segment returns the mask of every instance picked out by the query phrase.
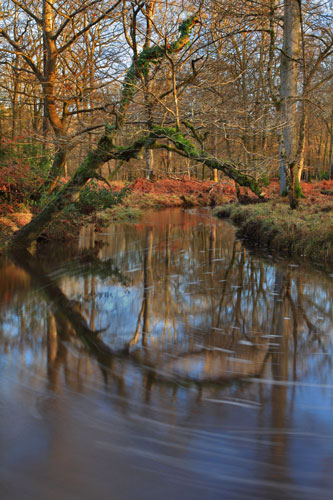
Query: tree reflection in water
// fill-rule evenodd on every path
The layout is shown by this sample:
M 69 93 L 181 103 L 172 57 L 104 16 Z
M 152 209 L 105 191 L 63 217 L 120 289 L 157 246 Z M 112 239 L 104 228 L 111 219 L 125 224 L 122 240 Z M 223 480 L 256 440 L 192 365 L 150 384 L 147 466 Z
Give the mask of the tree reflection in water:
M 261 459 L 268 462 L 256 476 L 264 491 L 270 491 L 269 483 L 278 479 L 288 484 L 293 481 L 288 468 L 291 438 L 286 431 L 298 415 L 300 396 L 298 384 L 313 384 L 325 387 L 330 378 L 332 343 L 332 282 L 322 273 L 313 273 L 305 268 L 291 267 L 285 260 L 277 263 L 251 255 L 234 236 L 232 227 L 220 221 L 215 221 L 205 212 L 164 211 L 147 217 L 145 224 L 114 225 L 104 234 L 97 234 L 89 227 L 76 248 L 62 259 L 58 247 L 53 260 L 52 249 L 44 248 L 35 255 L 25 252 L 13 254 L 10 261 L 3 261 L 0 277 L 2 356 L 21 356 L 21 375 L 34 372 L 55 394 L 62 394 L 68 388 L 79 393 L 88 393 L 102 383 L 102 390 L 113 395 L 113 404 L 128 415 L 139 412 L 140 404 L 149 405 L 161 415 L 173 415 L 174 420 L 202 424 L 200 415 L 207 414 L 207 405 L 212 405 L 209 420 L 218 412 L 220 421 L 227 429 L 239 419 L 239 408 L 256 412 L 255 424 L 250 420 L 254 432 L 266 429 L 269 445 Z M 309 404 L 306 397 L 302 404 Z

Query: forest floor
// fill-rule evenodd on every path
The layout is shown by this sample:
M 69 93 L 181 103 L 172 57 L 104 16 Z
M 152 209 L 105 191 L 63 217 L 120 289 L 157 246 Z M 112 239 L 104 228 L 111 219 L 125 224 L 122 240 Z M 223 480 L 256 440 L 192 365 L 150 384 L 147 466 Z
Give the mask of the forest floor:
M 83 199 L 79 208 L 72 206 L 52 224 L 46 233 L 49 239 L 68 239 L 77 234 L 81 225 L 93 221 L 97 231 L 114 221 L 126 221 L 140 218 L 146 210 L 173 207 L 212 206 L 217 216 L 230 218 L 239 227 L 238 234 L 255 244 L 295 256 L 305 256 L 318 261 L 333 262 L 333 181 L 302 183 L 304 197 L 300 202 L 300 207 L 296 210 L 290 210 L 287 198 L 279 197 L 279 181 L 273 181 L 265 189 L 266 203 L 258 203 L 257 197 L 241 189 L 241 204 L 237 199 L 234 183 L 228 180 L 217 183 L 184 178 L 185 179 L 164 179 L 153 181 L 137 179 L 131 183 L 116 181 L 111 183 L 113 193 L 126 192 L 120 201 L 108 208 L 95 209 L 94 200 L 95 193 Z M 0 204 L 0 243 L 10 237 L 12 233 L 29 222 L 38 209 L 26 203 L 16 202 L 14 197 L 10 202 Z M 99 181 L 93 188 L 105 193 L 106 185 Z

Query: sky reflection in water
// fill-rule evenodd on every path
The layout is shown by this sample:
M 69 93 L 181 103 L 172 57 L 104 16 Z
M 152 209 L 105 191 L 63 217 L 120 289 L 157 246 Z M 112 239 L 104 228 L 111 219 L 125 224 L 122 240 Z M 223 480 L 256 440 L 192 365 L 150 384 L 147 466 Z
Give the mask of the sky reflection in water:
M 328 274 L 291 263 L 253 255 L 236 240 L 231 226 L 210 216 L 208 211 L 168 210 L 150 214 L 139 224 L 113 225 L 102 233 L 95 233 L 93 227 L 85 228 L 77 245 L 40 248 L 36 255 L 22 254 L 2 262 L 0 272 L 0 446 L 0 498 L 69 499 L 148 499 L 282 498 L 331 498 L 333 457 L 332 395 L 333 278 Z

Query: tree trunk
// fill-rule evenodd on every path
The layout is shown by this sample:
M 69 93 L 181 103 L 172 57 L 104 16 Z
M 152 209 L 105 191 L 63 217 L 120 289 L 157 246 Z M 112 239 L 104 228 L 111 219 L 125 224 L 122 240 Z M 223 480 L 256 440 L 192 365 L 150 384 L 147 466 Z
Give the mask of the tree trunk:
M 282 155 L 286 171 L 288 194 L 291 208 L 297 208 L 301 191 L 298 177 L 299 165 L 297 131 L 297 92 L 300 39 L 300 5 L 298 0 L 284 0 L 284 18 L 283 45 L 281 57 L 281 85 L 280 89 L 281 99 L 282 146 Z
M 67 151 L 63 148 L 59 148 L 56 152 L 54 157 L 53 162 L 46 181 L 47 186 L 47 190 L 49 194 L 53 192 L 55 188 L 58 183 L 59 179 L 65 172 L 65 168 L 67 157 Z
M 330 138 L 329 157 L 329 178 L 330 180 L 333 179 L 333 161 L 332 157 L 333 147 L 333 110 L 331 115 L 330 130 Z
M 47 182 L 48 186 L 48 192 L 51 193 L 55 187 L 60 176 L 64 174 L 64 169 L 66 161 L 66 152 L 64 144 L 68 138 L 66 138 L 66 126 L 64 117 L 59 116 L 56 101 L 56 85 L 58 57 L 58 51 L 54 37 L 54 17 L 55 13 L 54 4 L 54 0 L 43 0 L 43 43 L 44 59 L 43 78 L 44 108 L 44 117 L 43 126 L 44 144 L 46 141 L 48 123 L 50 123 L 56 137 L 57 147 L 54 160 L 50 170 Z
M 152 180 L 154 165 L 154 161 L 153 150 L 150 150 L 146 149 L 145 153 L 146 173 L 146 179 L 150 180 L 151 178 Z
M 232 162 L 224 162 L 213 157 L 203 150 L 197 149 L 177 129 L 154 127 L 154 131 L 138 140 L 126 148 L 114 146 L 113 135 L 104 134 L 95 149 L 89 153 L 84 161 L 67 184 L 62 187 L 43 209 L 40 213 L 33 218 L 31 222 L 16 232 L 8 244 L 8 248 L 27 247 L 33 242 L 50 223 L 67 205 L 76 201 L 83 186 L 92 178 L 96 176 L 96 170 L 111 159 L 127 161 L 138 158 L 144 149 L 164 148 L 169 149 L 168 145 L 156 142 L 160 139 L 167 139 L 174 144 L 173 150 L 185 157 L 200 162 L 210 168 L 222 171 L 238 184 L 251 189 L 258 197 L 262 197 L 261 184 L 254 178 L 237 169 Z
M 144 91 L 145 109 L 147 122 L 147 126 L 149 130 L 152 128 L 153 118 L 153 102 L 152 98 L 150 94 L 151 90 L 151 71 L 149 67 L 144 75 Z M 152 29 L 153 17 L 155 13 L 156 4 L 156 0 L 150 0 L 146 2 L 146 31 L 145 38 L 144 49 L 148 49 L 151 47 Z M 154 154 L 152 150 L 145 150 L 145 156 L 146 170 L 145 175 L 146 179 L 151 180 L 153 176 L 154 164 Z
M 74 174 L 68 183 L 64 185 L 54 197 L 48 203 L 39 214 L 36 215 L 29 223 L 14 234 L 12 238 L 8 243 L 8 248 L 28 248 L 32 242 L 36 240 L 41 233 L 66 206 L 76 201 L 82 188 L 90 179 L 95 177 L 97 169 L 103 166 L 103 164 L 112 159 L 116 159 L 128 161 L 132 158 L 138 158 L 144 148 L 151 148 L 156 141 L 155 136 L 151 135 L 146 136 L 138 140 L 127 148 L 119 151 L 107 134 L 102 136 L 96 148 L 88 154 L 84 161 Z
M 282 150 L 282 143 L 280 140 L 279 149 L 279 160 L 280 164 L 279 168 L 280 176 L 280 196 L 284 196 L 285 195 L 287 191 L 286 178 L 285 166 L 284 161 Z
M 96 151 L 89 154 L 84 162 L 71 179 L 44 208 L 41 212 L 34 217 L 31 222 L 17 231 L 9 242 L 9 248 L 14 247 L 21 247 L 26 248 L 34 241 L 35 241 L 42 232 L 59 213 L 69 204 L 75 201 L 78 197 L 80 191 L 90 178 L 94 177 L 97 168 L 102 165 L 106 161 L 97 149 Z

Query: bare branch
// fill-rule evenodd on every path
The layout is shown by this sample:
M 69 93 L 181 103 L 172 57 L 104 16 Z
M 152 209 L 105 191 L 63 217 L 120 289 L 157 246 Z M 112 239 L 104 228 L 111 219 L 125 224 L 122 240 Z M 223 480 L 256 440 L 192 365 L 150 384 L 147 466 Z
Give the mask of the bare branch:
M 110 8 L 108 9 L 102 14 L 93 21 L 86 26 L 68 40 L 63 46 L 58 49 L 59 54 L 63 52 L 69 47 L 80 37 L 85 33 L 89 31 L 92 27 L 96 25 L 108 15 L 117 8 L 117 7 L 121 2 L 123 0 L 117 0 L 115 4 Z

